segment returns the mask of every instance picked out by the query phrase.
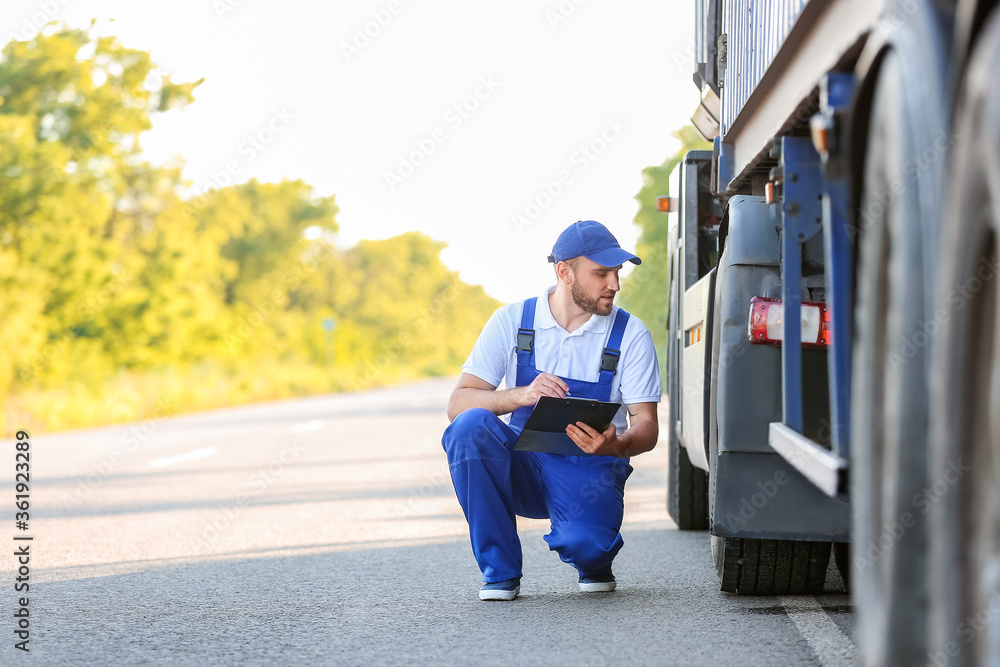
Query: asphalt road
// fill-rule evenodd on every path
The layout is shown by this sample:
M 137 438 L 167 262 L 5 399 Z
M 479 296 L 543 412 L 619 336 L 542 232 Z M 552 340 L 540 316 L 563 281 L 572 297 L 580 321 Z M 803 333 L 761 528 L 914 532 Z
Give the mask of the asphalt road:
M 0 562 L 0 664 L 75 665 L 105 664 L 268 665 L 471 664 L 828 665 L 853 664 L 853 616 L 848 595 L 836 592 L 801 598 L 735 597 L 718 592 L 706 533 L 679 532 L 665 513 L 666 445 L 631 461 L 635 469 L 626 489 L 625 546 L 614 564 L 620 587 L 612 594 L 580 594 L 575 571 L 547 549 L 545 521 L 525 520 L 521 526 L 525 563 L 520 599 L 510 603 L 478 601 L 480 581 L 439 439 L 447 421 L 443 410 L 453 380 L 438 380 L 362 394 L 317 397 L 88 430 L 31 437 L 30 521 L 26 532 L 14 527 L 14 440 L 4 441 L 4 470 L 0 541 L 8 545 Z M 19 598 L 28 597 L 30 654 L 15 649 Z M 15 593 L 18 563 L 13 551 L 29 544 L 30 591 Z

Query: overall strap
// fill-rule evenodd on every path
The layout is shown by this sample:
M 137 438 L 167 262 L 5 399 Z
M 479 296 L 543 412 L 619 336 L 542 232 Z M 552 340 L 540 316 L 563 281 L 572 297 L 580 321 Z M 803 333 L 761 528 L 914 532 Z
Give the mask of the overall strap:
M 520 326 L 517 332 L 515 349 L 517 358 L 516 373 L 516 387 L 529 385 L 538 374 L 535 368 L 534 349 L 534 316 L 537 297 L 533 297 L 524 301 Z M 516 432 L 520 433 L 533 409 L 532 405 L 519 408 L 512 413 L 509 426 Z
M 516 341 L 516 349 L 518 371 L 517 386 L 522 386 L 521 367 L 535 369 L 534 356 L 534 316 L 537 297 L 533 297 L 524 301 L 520 326 L 517 332 Z M 529 384 L 533 377 L 525 384 Z
M 616 316 L 607 345 L 604 349 L 601 360 L 599 385 L 606 386 L 608 394 L 610 394 L 610 387 L 619 362 L 621 344 L 630 314 L 623 309 L 619 309 Z

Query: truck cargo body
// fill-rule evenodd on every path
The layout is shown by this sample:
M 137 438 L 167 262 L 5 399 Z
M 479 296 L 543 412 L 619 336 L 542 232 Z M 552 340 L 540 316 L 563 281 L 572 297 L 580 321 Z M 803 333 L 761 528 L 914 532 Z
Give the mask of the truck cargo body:
M 819 592 L 832 547 L 845 585 L 850 581 L 858 619 L 858 644 L 864 664 L 1000 664 L 1000 614 L 990 613 L 973 633 L 963 621 L 981 616 L 1000 595 L 1000 277 L 1000 96 L 995 69 L 1000 60 L 1000 11 L 995 0 L 696 0 L 694 79 L 702 97 L 692 120 L 715 150 L 689 153 L 679 166 L 679 212 L 670 222 L 671 282 L 669 288 L 667 392 L 670 396 L 668 508 L 682 530 L 708 528 L 722 591 L 753 594 Z
M 705 34 L 696 35 L 696 53 L 701 49 L 708 56 L 705 45 L 714 40 L 721 55 L 713 69 L 709 70 L 710 63 L 698 63 L 707 76 L 702 84 L 721 98 L 720 132 L 724 145 L 724 171 L 720 174 L 719 191 L 734 193 L 767 159 L 767 145 L 771 138 L 788 134 L 794 128 L 804 126 L 815 107 L 819 84 L 825 74 L 856 58 L 868 33 L 879 28 L 879 18 L 884 8 L 881 0 L 775 0 L 768 2 L 749 0 L 705 0 L 706 22 L 715 17 L 718 23 L 715 31 L 707 24 Z

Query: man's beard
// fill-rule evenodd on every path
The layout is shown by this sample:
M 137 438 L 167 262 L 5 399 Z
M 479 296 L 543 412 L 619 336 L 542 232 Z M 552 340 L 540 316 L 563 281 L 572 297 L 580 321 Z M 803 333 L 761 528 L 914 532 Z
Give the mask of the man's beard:
M 613 293 L 607 296 L 612 296 L 612 302 L 606 303 L 602 303 L 599 297 L 590 297 L 576 281 L 571 285 L 571 295 L 576 305 L 586 312 L 602 316 L 606 316 L 610 314 L 613 308 Z

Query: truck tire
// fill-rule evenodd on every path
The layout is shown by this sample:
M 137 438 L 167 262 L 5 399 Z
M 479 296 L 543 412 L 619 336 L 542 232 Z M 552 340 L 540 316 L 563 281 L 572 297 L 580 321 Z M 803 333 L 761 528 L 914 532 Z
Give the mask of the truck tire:
M 671 427 L 669 437 L 668 488 L 668 512 L 680 530 L 706 530 L 708 526 L 708 477 L 704 471 L 692 465 L 685 449 L 680 446 L 675 430 Z
M 851 543 L 833 543 L 833 549 L 836 566 L 843 582 L 844 590 L 849 593 L 851 590 L 850 586 L 851 564 L 850 557 L 851 547 Z
M 933 664 L 966 665 L 1000 665 L 1000 408 L 1000 268 L 997 264 L 1000 241 L 1000 92 L 996 84 L 996 64 L 1000 58 L 1000 10 L 994 9 L 978 40 L 963 82 L 956 111 L 953 152 L 946 196 L 948 219 L 943 226 L 937 310 L 944 313 L 933 341 L 931 385 L 932 399 L 929 481 L 921 499 L 929 509 L 931 544 L 930 655 Z
M 912 501 L 925 485 L 927 460 L 928 362 L 927 336 L 923 329 L 928 318 L 934 248 L 939 180 L 944 156 L 937 152 L 937 163 L 925 161 L 925 150 L 943 128 L 933 126 L 937 118 L 920 99 L 940 99 L 942 94 L 928 90 L 919 58 L 904 58 L 905 50 L 888 49 L 882 60 L 872 101 L 858 222 L 858 262 L 855 312 L 851 420 L 851 498 L 853 505 L 853 570 L 849 577 L 857 610 L 858 645 L 863 665 L 924 664 L 924 633 L 913 629 L 926 627 L 926 519 Z M 919 160 L 923 170 L 912 168 Z
M 668 353 L 667 376 L 669 415 L 667 424 L 668 440 L 667 511 L 680 530 L 706 530 L 708 526 L 708 494 L 707 473 L 692 465 L 685 449 L 681 446 L 676 429 L 677 416 L 680 410 L 679 391 L 678 342 L 675 330 L 676 324 L 677 300 L 676 295 L 672 293 L 668 329 Z
M 831 550 L 830 542 L 814 542 L 721 537 L 712 535 L 712 553 L 721 591 L 744 595 L 776 595 L 817 594 L 823 591 Z

